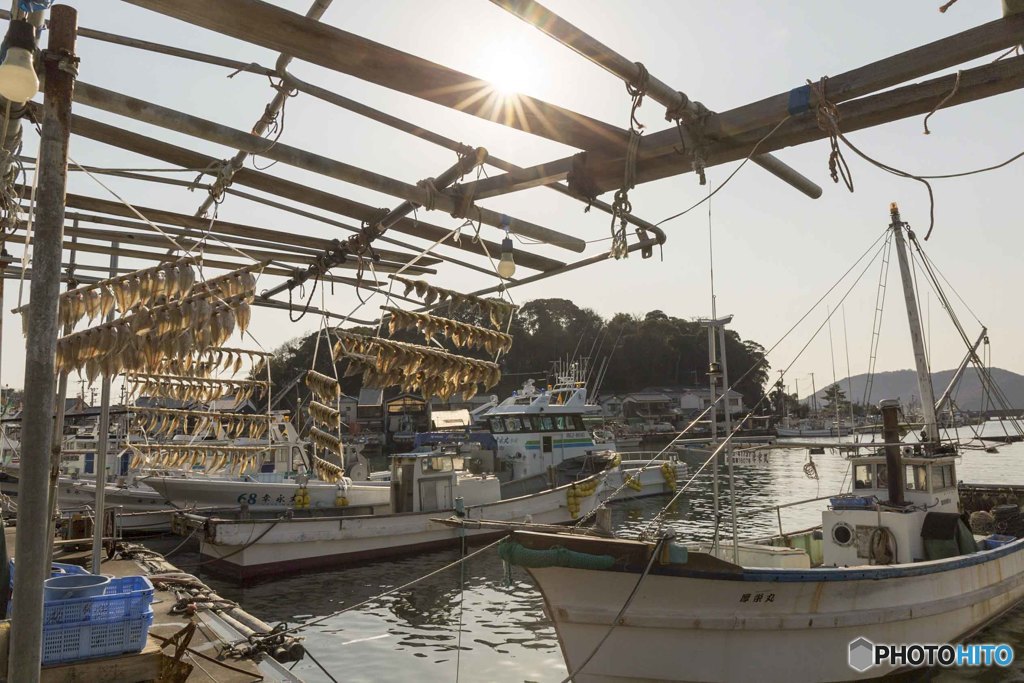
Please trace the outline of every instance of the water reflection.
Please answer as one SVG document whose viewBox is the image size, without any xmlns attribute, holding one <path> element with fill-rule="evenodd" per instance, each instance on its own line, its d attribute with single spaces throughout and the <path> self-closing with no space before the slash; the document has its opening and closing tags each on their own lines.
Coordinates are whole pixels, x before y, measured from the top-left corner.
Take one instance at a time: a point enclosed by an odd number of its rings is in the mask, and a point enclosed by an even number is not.
<svg viewBox="0 0 1024 683">
<path fill-rule="evenodd" d="M 566 672 L 553 627 L 544 615 L 542 599 L 525 571 L 513 567 L 509 573 L 495 554 L 486 553 L 469 561 L 462 576 L 458 569 L 443 572 L 392 596 L 373 598 L 382 592 L 445 566 L 459 556 L 457 549 L 341 570 L 293 576 L 243 589 L 205 577 L 222 593 L 270 623 L 295 622 L 295 615 L 323 616 L 368 599 L 370 603 L 342 616 L 332 617 L 304 632 L 308 648 L 336 678 L 349 682 L 414 679 L 419 683 L 456 680 L 457 667 L 461 681 L 560 681 Z M 780 518 L 786 531 L 818 525 L 825 501 L 774 511 L 754 511 L 755 508 L 833 494 L 849 486 L 848 462 L 835 451 L 813 456 L 818 479 L 807 478 L 803 470 L 809 459 L 806 451 L 772 451 L 766 464 L 735 466 L 739 536 L 748 538 L 777 533 Z M 962 681 L 1024 681 L 1024 608 L 1018 608 L 974 638 L 974 642 L 1009 642 L 1020 655 L 1011 670 L 923 672 L 910 680 Z M 714 511 L 710 471 L 703 472 L 694 483 L 692 490 L 667 512 L 664 523 L 684 539 L 709 540 L 714 534 Z M 968 451 L 958 463 L 959 479 L 974 482 L 1024 482 L 1024 443 L 998 447 L 999 452 Z M 625 502 L 613 507 L 614 526 L 625 535 L 633 535 L 660 511 L 667 497 Z M 720 493 L 724 516 L 720 533 L 728 536 L 730 491 L 723 466 Z M 328 681 L 311 661 L 298 663 L 294 671 L 307 681 Z M 701 457 L 686 456 L 693 472 L 701 464 Z M 199 558 L 175 557 L 184 569 Z"/>
</svg>

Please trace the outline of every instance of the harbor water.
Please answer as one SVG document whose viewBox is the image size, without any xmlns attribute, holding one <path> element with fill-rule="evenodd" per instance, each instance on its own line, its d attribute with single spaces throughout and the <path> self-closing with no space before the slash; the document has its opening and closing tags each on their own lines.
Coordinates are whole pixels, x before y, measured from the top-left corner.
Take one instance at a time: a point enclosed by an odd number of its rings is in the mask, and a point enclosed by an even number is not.
<svg viewBox="0 0 1024 683">
<path fill-rule="evenodd" d="M 295 575 L 242 588 L 204 576 L 222 595 L 239 601 L 248 611 L 270 623 L 286 622 L 290 625 L 326 615 L 367 600 L 367 604 L 304 630 L 308 650 L 335 679 L 348 682 L 414 680 L 418 683 L 449 681 L 538 682 L 561 681 L 567 674 L 553 627 L 544 615 L 542 599 L 525 570 L 505 567 L 493 550 L 390 595 L 374 597 L 441 568 L 459 558 L 458 549 L 331 571 Z M 735 466 L 739 537 L 761 537 L 778 532 L 779 519 L 775 510 L 757 511 L 764 508 L 849 490 L 849 463 L 834 451 L 812 456 L 805 450 L 772 450 L 764 463 Z M 977 635 L 972 642 L 1008 642 L 1018 655 L 1011 669 L 930 671 L 911 680 L 1024 681 L 1024 606 L 1020 606 Z M 665 525 L 676 530 L 678 539 L 709 540 L 714 534 L 713 502 L 710 470 L 705 470 L 664 516 Z M 968 449 L 958 463 L 958 478 L 966 482 L 1024 484 L 1024 444 L 998 445 L 998 454 Z M 668 501 L 667 495 L 613 505 L 613 520 L 617 531 L 627 537 L 644 527 Z M 820 513 L 828 501 L 781 509 L 782 523 L 787 532 L 820 524 Z M 309 657 L 296 665 L 294 671 L 306 681 L 331 681 Z M 729 491 L 722 466 L 723 537 L 729 534 Z M 199 556 L 181 554 L 172 559 L 185 570 L 195 566 Z M 686 456 L 692 473 L 701 465 L 700 456 Z M 812 457 L 818 478 L 809 478 L 804 469 Z"/>
</svg>

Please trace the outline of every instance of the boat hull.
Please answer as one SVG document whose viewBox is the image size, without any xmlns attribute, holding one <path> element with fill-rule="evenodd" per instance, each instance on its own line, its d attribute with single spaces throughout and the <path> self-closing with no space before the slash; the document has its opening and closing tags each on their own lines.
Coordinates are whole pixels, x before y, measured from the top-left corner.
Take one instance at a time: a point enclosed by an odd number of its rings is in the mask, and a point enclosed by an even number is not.
<svg viewBox="0 0 1024 683">
<path fill-rule="evenodd" d="M 745 680 L 802 682 L 861 680 L 891 674 L 894 668 L 878 666 L 859 672 L 848 665 L 849 643 L 861 637 L 880 644 L 939 643 L 958 642 L 1024 599 L 1024 539 L 1002 548 L 946 560 L 882 567 L 793 570 L 745 569 L 736 573 L 651 574 L 645 578 L 622 620 L 574 680 L 581 682 L 676 680 L 719 682 Z M 554 622 L 569 672 L 576 671 L 603 638 L 636 585 L 640 571 L 601 571 L 553 567 L 529 569 L 544 595 L 546 611 Z"/>
<path fill-rule="evenodd" d="M 688 471 L 686 463 L 675 461 L 656 461 L 648 466 L 649 460 L 623 460 L 618 468 L 608 471 L 606 481 L 609 489 L 606 500 L 611 502 L 674 493 L 679 483 L 683 481 Z M 669 463 L 671 474 L 666 474 L 662 468 L 664 463 Z M 632 479 L 632 485 L 626 483 L 627 477 Z M 610 494 L 617 491 L 613 498 Z"/>
<path fill-rule="evenodd" d="M 215 478 L 148 476 L 144 481 L 178 507 L 229 508 L 246 504 L 251 512 L 283 511 L 294 508 L 295 496 L 300 487 L 294 482 L 269 482 L 219 479 Z M 387 482 L 371 483 L 362 482 L 343 488 L 338 485 L 317 481 L 309 481 L 306 490 L 309 494 L 310 508 L 338 508 L 338 497 L 344 495 L 350 505 L 354 507 L 388 505 L 390 501 L 390 487 Z"/>
<path fill-rule="evenodd" d="M 207 520 L 201 544 L 201 552 L 212 570 L 239 580 L 269 577 L 302 569 L 316 569 L 387 558 L 442 548 L 460 543 L 463 536 L 475 542 L 505 534 L 507 530 L 450 527 L 433 520 L 449 518 L 454 513 L 450 509 L 425 512 L 300 518 L 270 520 Z M 568 485 L 540 493 L 466 508 L 465 519 L 512 523 L 565 524 L 591 512 L 599 505 L 603 484 L 598 483 L 596 490 L 586 496 L 574 496 L 577 507 L 570 511 Z"/>
</svg>

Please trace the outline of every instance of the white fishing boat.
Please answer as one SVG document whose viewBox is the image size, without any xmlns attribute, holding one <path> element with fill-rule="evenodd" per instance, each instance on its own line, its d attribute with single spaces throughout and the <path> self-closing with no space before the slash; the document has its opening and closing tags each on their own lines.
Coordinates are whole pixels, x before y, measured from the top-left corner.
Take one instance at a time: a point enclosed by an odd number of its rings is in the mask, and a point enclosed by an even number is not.
<svg viewBox="0 0 1024 683">
<path fill-rule="evenodd" d="M 242 580 L 305 569 L 321 568 L 435 549 L 458 543 L 465 537 L 478 539 L 506 533 L 501 523 L 566 524 L 596 509 L 605 485 L 600 475 L 535 494 L 502 499 L 499 481 L 492 475 L 471 475 L 456 469 L 452 454 L 443 453 L 394 455 L 388 505 L 349 506 L 324 513 L 296 511 L 289 516 L 258 518 L 248 515 L 179 515 L 185 526 L 200 530 L 201 552 L 210 569 Z M 454 517 L 462 527 L 445 524 L 444 519 Z M 474 522 L 488 522 L 474 528 Z"/>
<path fill-rule="evenodd" d="M 836 681 L 875 678 L 895 672 L 902 663 L 873 662 L 873 644 L 897 645 L 957 643 L 1024 599 L 1024 539 L 1001 536 L 978 539 L 963 523 L 957 485 L 955 449 L 940 441 L 917 303 L 908 264 L 904 233 L 914 239 L 893 205 L 891 227 L 899 259 L 925 418 L 923 443 L 900 445 L 898 401 L 883 401 L 884 448 L 870 455 L 850 459 L 853 474 L 850 494 L 833 498 L 819 528 L 753 543 L 732 543 L 684 547 L 669 536 L 636 540 L 585 539 L 552 534 L 516 532 L 501 550 L 504 559 L 528 567 L 544 598 L 546 611 L 554 624 L 572 681 L 734 681 L 741 680 Z"/>
<path fill-rule="evenodd" d="M 794 425 L 781 425 L 776 428 L 776 435 L 781 438 L 795 438 L 840 437 L 852 434 L 855 430 L 844 423 L 837 423 L 827 424 L 820 420 L 811 420 L 801 420 Z"/>
<path fill-rule="evenodd" d="M 493 470 L 501 481 L 503 496 L 524 495 L 549 489 L 553 483 L 572 481 L 582 472 L 594 472 L 608 469 L 608 485 L 613 489 L 623 489 L 615 500 L 659 494 L 674 490 L 675 483 L 685 475 L 687 466 L 670 455 L 665 460 L 665 470 L 660 465 L 640 471 L 649 460 L 630 459 L 623 464 L 621 456 L 615 456 L 616 446 L 613 434 L 606 430 L 589 431 L 584 422 L 584 416 L 600 414 L 602 408 L 588 401 L 586 383 L 568 374 L 549 389 L 536 389 L 532 380 L 526 382 L 522 389 L 484 414 L 483 423 L 493 436 L 497 445 Z"/>
<path fill-rule="evenodd" d="M 348 506 L 379 506 L 388 504 L 390 495 L 387 483 L 356 481 L 349 477 L 342 477 L 337 483 L 319 480 L 310 474 L 305 442 L 301 440 L 293 424 L 281 413 L 276 413 L 266 440 L 236 439 L 231 444 L 242 447 L 265 447 L 251 468 L 237 474 L 209 473 L 201 469 L 168 471 L 160 470 L 142 477 L 141 482 L 151 488 L 178 509 L 245 507 L 248 512 L 274 512 L 293 508 L 296 504 L 296 495 L 301 489 L 303 493 L 300 507 L 319 508 L 334 508 Z M 345 471 L 364 477 L 369 474 L 367 463 L 360 453 L 362 446 L 353 444 L 345 447 Z"/>
</svg>

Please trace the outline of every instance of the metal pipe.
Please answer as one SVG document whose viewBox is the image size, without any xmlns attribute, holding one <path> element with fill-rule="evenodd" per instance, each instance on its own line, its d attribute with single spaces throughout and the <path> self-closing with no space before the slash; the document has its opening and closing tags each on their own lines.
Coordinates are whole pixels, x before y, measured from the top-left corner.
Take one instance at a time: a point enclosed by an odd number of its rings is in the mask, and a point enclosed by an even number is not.
<svg viewBox="0 0 1024 683">
<path fill-rule="evenodd" d="M 883 439 L 886 443 L 885 449 L 887 471 L 889 503 L 893 505 L 900 506 L 904 504 L 904 495 L 903 470 L 901 456 L 900 434 L 899 425 L 899 401 L 895 399 L 887 399 L 880 401 L 879 405 L 883 421 Z"/>
<path fill-rule="evenodd" d="M 107 481 L 106 469 L 109 440 L 110 419 L 111 379 L 110 374 L 104 374 L 101 383 L 101 399 L 97 438 L 97 447 L 95 457 L 95 502 L 96 520 L 94 524 L 94 530 L 92 562 L 92 573 L 101 574 L 101 556 L 106 519 L 105 508 L 105 489 Z M 111 242 L 111 252 L 109 264 L 109 277 L 116 277 L 118 267 L 118 242 Z M 115 316 L 112 309 L 108 314 L 106 322 L 112 322 Z"/>
<path fill-rule="evenodd" d="M 468 213 L 485 224 L 504 229 L 507 224 L 510 231 L 571 251 L 582 252 L 587 247 L 584 240 L 484 208 L 470 202 L 461 207 L 459 199 L 442 193 L 432 193 L 426 188 L 413 185 L 355 166 L 281 143 L 268 146 L 264 138 L 120 93 L 79 81 L 75 91 L 75 99 L 80 103 L 198 138 L 250 152 L 291 166 L 401 198 L 418 205 L 431 205 L 437 209 L 456 214 Z"/>
<path fill-rule="evenodd" d="M 732 544 L 733 548 L 733 562 L 739 565 L 735 479 L 732 442 L 730 441 L 726 448 L 730 494 Z M 724 324 L 719 324 L 717 328 L 723 379 L 725 423 L 725 434 L 732 436 L 732 428 L 731 413 L 729 406 L 729 395 L 730 387 L 727 362 L 725 328 Z"/>
<path fill-rule="evenodd" d="M 13 616 L 9 650 L 8 679 L 36 683 L 40 678 L 43 601 L 43 582 L 49 575 L 46 549 L 53 539 L 47 537 L 47 491 L 52 430 L 53 392 L 61 254 L 72 94 L 75 79 L 70 69 L 62 69 L 59 58 L 44 61 L 46 76 L 43 105 L 36 225 L 39 240 L 34 255 L 26 349 L 21 466 L 19 472 L 19 526 L 16 543 L 18 563 L 13 598 L 18 607 Z M 48 47 L 51 55 L 74 55 L 77 13 L 71 6 L 57 5 L 52 8 Z"/>
<path fill-rule="evenodd" d="M 987 335 L 987 328 L 983 327 L 975 343 L 970 349 L 952 377 L 947 387 L 935 404 L 935 411 L 937 415 L 943 410 L 946 404 L 950 399 L 959 382 L 970 363 L 976 356 L 977 350 L 980 345 Z"/>
<path fill-rule="evenodd" d="M 646 95 L 666 107 L 666 120 L 680 118 L 698 123 L 705 134 L 712 138 L 722 137 L 718 128 L 718 115 L 709 111 L 702 103 L 692 101 L 684 94 L 648 73 L 640 64 L 629 60 L 534 0 L 490 0 L 495 4 L 524 20 L 567 47 L 616 76 L 628 85 L 636 86 L 642 83 Z M 775 157 L 766 154 L 754 157 L 752 161 L 811 198 L 819 198 L 822 193 L 821 187 Z"/>
</svg>

